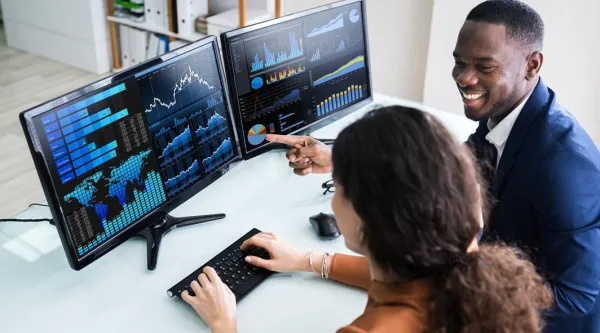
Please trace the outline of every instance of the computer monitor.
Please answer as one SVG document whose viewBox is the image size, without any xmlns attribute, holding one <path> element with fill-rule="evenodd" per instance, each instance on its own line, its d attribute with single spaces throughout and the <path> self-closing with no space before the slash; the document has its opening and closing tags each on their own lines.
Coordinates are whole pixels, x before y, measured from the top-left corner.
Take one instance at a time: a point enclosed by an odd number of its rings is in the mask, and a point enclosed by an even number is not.
<svg viewBox="0 0 600 333">
<path fill-rule="evenodd" d="M 209 37 L 67 94 L 21 113 L 20 117 L 36 167 L 71 267 L 78 271 L 134 235 L 148 235 L 155 237 L 174 223 L 168 217 L 167 212 L 213 182 L 229 169 L 233 161 L 241 160 L 231 116 L 216 37 Z"/>
<path fill-rule="evenodd" d="M 364 2 L 359 0 L 340 2 L 221 34 L 221 39 L 233 108 L 243 158 L 251 158 L 271 148 L 265 137 L 267 133 L 286 134 L 308 134 L 354 111 L 372 101 L 372 97 L 365 10 Z"/>
</svg>

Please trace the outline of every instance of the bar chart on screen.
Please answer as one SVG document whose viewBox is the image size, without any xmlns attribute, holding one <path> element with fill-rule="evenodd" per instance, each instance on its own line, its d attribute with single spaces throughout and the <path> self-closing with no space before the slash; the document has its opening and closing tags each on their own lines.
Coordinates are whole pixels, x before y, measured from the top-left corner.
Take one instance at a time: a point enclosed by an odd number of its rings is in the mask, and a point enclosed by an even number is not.
<svg viewBox="0 0 600 333">
<path fill-rule="evenodd" d="M 318 117 L 323 117 L 331 113 L 339 110 L 358 101 L 362 100 L 364 95 L 363 90 L 367 87 L 359 85 L 350 85 L 347 89 L 338 92 L 324 99 L 316 105 L 316 111 Z"/>
</svg>

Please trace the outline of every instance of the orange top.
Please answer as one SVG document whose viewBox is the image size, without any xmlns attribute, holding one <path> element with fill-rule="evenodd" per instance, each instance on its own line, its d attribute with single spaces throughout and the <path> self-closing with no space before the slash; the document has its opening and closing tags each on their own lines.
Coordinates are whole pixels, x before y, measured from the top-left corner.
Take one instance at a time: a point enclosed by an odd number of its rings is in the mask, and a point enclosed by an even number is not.
<svg viewBox="0 0 600 333">
<path fill-rule="evenodd" d="M 392 332 L 396 333 L 425 332 L 426 329 L 430 287 L 426 281 L 415 281 L 404 284 L 388 284 L 371 280 L 369 266 L 366 258 L 341 254 L 334 254 L 330 266 L 330 278 L 346 284 L 368 290 L 368 301 L 364 313 L 351 324 L 338 330 L 337 333 L 381 333 Z"/>
</svg>

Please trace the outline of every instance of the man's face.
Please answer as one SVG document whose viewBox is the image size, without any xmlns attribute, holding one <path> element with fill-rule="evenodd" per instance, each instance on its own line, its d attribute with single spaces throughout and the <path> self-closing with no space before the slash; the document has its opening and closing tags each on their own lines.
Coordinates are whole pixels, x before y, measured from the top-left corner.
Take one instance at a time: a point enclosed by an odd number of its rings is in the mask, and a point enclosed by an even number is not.
<svg viewBox="0 0 600 333">
<path fill-rule="evenodd" d="M 506 29 L 504 25 L 491 24 L 482 22 L 466 21 L 460 31 L 454 53 L 455 65 L 451 74 L 457 85 L 464 103 L 465 114 L 469 119 L 478 121 L 487 118 L 496 118 L 505 116 L 524 96 L 526 88 L 527 50 L 520 49 L 517 43 L 507 41 Z"/>
</svg>

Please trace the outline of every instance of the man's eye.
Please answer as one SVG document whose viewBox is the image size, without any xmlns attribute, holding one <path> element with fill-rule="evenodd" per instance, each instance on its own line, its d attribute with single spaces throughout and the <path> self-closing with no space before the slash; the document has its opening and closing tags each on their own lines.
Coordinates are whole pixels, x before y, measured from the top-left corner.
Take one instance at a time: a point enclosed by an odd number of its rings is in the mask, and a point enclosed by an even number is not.
<svg viewBox="0 0 600 333">
<path fill-rule="evenodd" d="M 455 61 L 455 66 L 462 67 L 466 66 L 465 65 L 465 63 L 460 61 Z"/>
<path fill-rule="evenodd" d="M 494 69 L 493 68 L 492 66 L 478 66 L 478 69 L 481 71 L 486 72 L 490 72 Z"/>
</svg>

